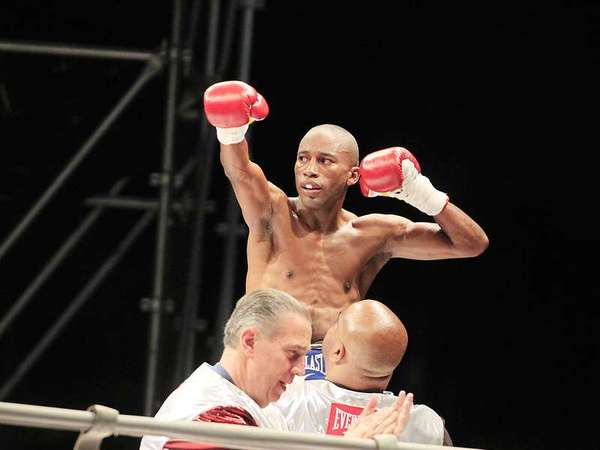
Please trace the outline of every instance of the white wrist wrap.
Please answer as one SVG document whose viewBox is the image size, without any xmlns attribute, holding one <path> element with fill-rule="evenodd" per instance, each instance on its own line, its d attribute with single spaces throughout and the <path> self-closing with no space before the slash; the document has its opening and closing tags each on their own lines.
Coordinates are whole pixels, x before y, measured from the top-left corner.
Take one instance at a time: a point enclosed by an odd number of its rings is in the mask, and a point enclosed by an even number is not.
<svg viewBox="0 0 600 450">
<path fill-rule="evenodd" d="M 429 179 L 423 175 L 419 174 L 414 181 L 407 186 L 404 187 L 403 192 L 404 196 L 403 200 L 428 215 L 433 216 L 439 214 L 448 202 L 448 195 L 434 188 Z"/>
<path fill-rule="evenodd" d="M 240 127 L 228 128 L 220 128 L 216 127 L 217 134 L 217 138 L 220 143 L 225 145 L 236 144 L 242 141 L 248 128 L 248 124 Z"/>
<path fill-rule="evenodd" d="M 428 215 L 433 216 L 439 214 L 448 202 L 448 198 L 447 194 L 437 190 L 432 184 L 428 178 L 418 173 L 412 162 L 407 159 L 402 161 L 403 172 L 405 180 L 401 191 L 396 193 L 395 197 L 404 201 Z"/>
</svg>

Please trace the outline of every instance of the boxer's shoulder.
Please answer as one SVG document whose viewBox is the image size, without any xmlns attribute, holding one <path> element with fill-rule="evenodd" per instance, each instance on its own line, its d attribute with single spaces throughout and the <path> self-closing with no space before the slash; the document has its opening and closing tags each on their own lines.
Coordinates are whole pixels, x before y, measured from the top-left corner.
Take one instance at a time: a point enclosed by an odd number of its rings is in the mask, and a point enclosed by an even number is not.
<svg viewBox="0 0 600 450">
<path fill-rule="evenodd" d="M 379 235 L 383 235 L 391 233 L 398 234 L 398 228 L 405 228 L 412 222 L 408 219 L 401 216 L 390 214 L 371 213 L 366 215 L 356 217 L 351 222 L 352 227 L 356 230 L 365 234 L 374 233 Z"/>
<path fill-rule="evenodd" d="M 268 188 L 270 196 L 272 201 L 280 202 L 281 203 L 286 204 L 288 200 L 287 194 L 280 188 L 276 185 L 269 181 L 268 184 Z"/>
<path fill-rule="evenodd" d="M 402 216 L 391 214 L 373 213 L 357 216 L 353 221 L 354 224 L 358 226 L 387 226 L 396 224 L 401 223 L 406 223 L 410 222 L 410 220 Z"/>
</svg>

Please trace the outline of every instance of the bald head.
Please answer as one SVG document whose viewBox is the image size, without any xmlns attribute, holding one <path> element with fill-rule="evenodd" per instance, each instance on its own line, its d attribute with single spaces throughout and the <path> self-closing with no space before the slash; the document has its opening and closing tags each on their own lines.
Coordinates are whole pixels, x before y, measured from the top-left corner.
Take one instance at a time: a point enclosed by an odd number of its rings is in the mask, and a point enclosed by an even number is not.
<svg viewBox="0 0 600 450">
<path fill-rule="evenodd" d="M 382 303 L 374 300 L 363 300 L 353 304 L 343 311 L 335 325 L 328 331 L 323 344 L 323 349 L 327 374 L 329 380 L 355 390 L 382 390 L 386 388 L 395 369 L 401 361 L 405 353 L 408 342 L 408 337 L 406 329 L 395 313 Z"/>
<path fill-rule="evenodd" d="M 374 376 L 383 376 L 390 375 L 400 362 L 403 357 L 407 347 L 408 339 L 407 331 L 400 320 L 386 305 L 374 300 L 364 300 L 351 305 L 341 316 L 341 330 L 350 352 L 351 357 L 359 368 L 366 374 L 370 374 Z"/>
<path fill-rule="evenodd" d="M 328 150 L 335 152 L 344 152 L 350 154 L 354 166 L 358 166 L 359 156 L 359 151 L 357 142 L 353 135 L 345 129 L 337 125 L 329 124 L 322 124 L 311 128 L 304 136 L 300 143 L 299 148 L 303 148 L 303 144 L 317 137 L 325 138 L 330 147 Z"/>
</svg>

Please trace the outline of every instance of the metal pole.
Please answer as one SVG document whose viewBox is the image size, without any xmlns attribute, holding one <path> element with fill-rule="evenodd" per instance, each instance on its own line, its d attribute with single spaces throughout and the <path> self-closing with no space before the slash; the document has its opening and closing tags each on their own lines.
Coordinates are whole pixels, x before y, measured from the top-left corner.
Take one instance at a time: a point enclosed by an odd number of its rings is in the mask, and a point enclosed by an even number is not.
<svg viewBox="0 0 600 450">
<path fill-rule="evenodd" d="M 221 293 L 217 311 L 215 332 L 219 334 L 224 327 L 226 321 L 231 312 L 234 300 L 234 293 L 235 281 L 239 278 L 237 270 L 238 253 L 240 234 L 240 220 L 241 212 L 231 186 L 228 191 L 226 228 L 227 234 L 225 245 L 224 258 L 221 285 Z M 242 39 L 240 50 L 239 80 L 248 81 L 250 76 L 251 48 L 252 41 L 255 9 L 263 3 L 253 0 L 243 1 L 243 20 Z M 222 351 L 222 343 L 216 339 L 213 348 L 213 360 L 218 360 Z M 251 139 L 248 134 L 247 140 Z"/>
<path fill-rule="evenodd" d="M 97 196 L 89 197 L 84 201 L 84 205 L 98 207 L 108 207 L 118 209 L 141 210 L 159 210 L 160 205 L 158 200 L 151 200 L 139 197 L 123 196 L 119 197 Z M 178 202 L 172 202 L 171 209 L 174 212 L 186 213 L 192 207 L 191 202 L 186 199 L 184 199 Z M 214 202 L 208 202 L 207 207 L 209 211 L 213 212 L 215 207 Z"/>
<path fill-rule="evenodd" d="M 189 268 L 187 278 L 186 294 L 181 316 L 181 328 L 178 343 L 177 359 L 174 383 L 180 382 L 194 367 L 197 308 L 200 296 L 202 281 L 204 244 L 205 220 L 209 204 L 208 198 L 216 146 L 214 138 L 209 132 L 207 121 L 203 119 L 201 123 L 201 128 L 199 140 L 200 144 L 196 152 L 200 163 L 196 165 L 196 190 L 198 198 L 196 206 Z M 216 57 L 217 35 L 220 13 L 220 0 L 211 0 L 210 4 L 208 33 L 205 64 L 205 75 L 208 80 L 213 77 Z"/>
<path fill-rule="evenodd" d="M 73 232 L 45 265 L 43 269 L 30 284 L 5 315 L 0 322 L 0 338 L 9 326 L 25 307 L 54 271 L 69 254 L 87 232 L 98 219 L 105 210 L 102 206 L 90 212 L 75 231 Z M 109 191 L 109 195 L 113 196 L 118 194 L 124 187 L 126 180 L 118 180 Z"/>
<path fill-rule="evenodd" d="M 207 65 L 206 72 L 208 81 L 219 79 L 225 71 L 230 62 L 234 27 L 237 8 L 237 1 L 230 1 L 225 20 L 223 41 L 219 55 L 220 59 L 217 68 L 211 65 Z M 178 175 L 182 180 L 186 179 L 199 163 L 198 157 L 193 157 L 188 159 L 183 168 L 179 171 Z M 215 54 L 217 50 L 216 37 L 211 37 L 209 33 L 207 44 L 207 50 L 206 59 L 207 63 L 216 58 Z M 216 8 L 215 3 L 220 4 L 220 0 L 211 0 L 211 7 Z M 210 27 L 218 25 L 211 18 Z M 211 40 L 215 39 L 214 44 Z M 217 144 L 213 139 L 213 143 Z"/>
<path fill-rule="evenodd" d="M 154 408 L 154 401 L 159 352 L 159 344 L 163 297 L 164 293 L 165 271 L 168 248 L 168 230 L 170 214 L 170 205 L 171 197 L 175 118 L 180 51 L 179 44 L 179 38 L 181 22 L 181 0 L 173 0 L 172 34 L 168 50 L 168 62 L 169 66 L 167 92 L 165 120 L 165 128 L 162 164 L 160 199 L 160 205 L 156 239 L 154 279 L 148 354 L 146 390 L 145 394 L 144 411 L 146 415 L 151 415 Z"/>
<path fill-rule="evenodd" d="M 185 39 L 181 50 L 182 54 L 181 58 L 182 62 L 182 75 L 185 79 L 191 77 L 193 73 L 193 60 L 194 52 L 193 52 L 197 34 L 200 27 L 198 25 L 198 21 L 202 0 L 193 0 L 189 14 L 188 12 L 189 21 L 187 38 Z"/>
<path fill-rule="evenodd" d="M 243 22 L 242 39 L 239 57 L 240 58 L 239 73 L 240 79 L 243 81 L 249 81 L 250 75 L 253 32 L 255 9 L 262 5 L 262 1 L 252 0 L 246 0 L 242 2 L 243 8 Z"/>
<path fill-rule="evenodd" d="M 0 261 L 38 215 L 84 159 L 90 152 L 94 146 L 106 132 L 113 123 L 120 115 L 141 89 L 162 67 L 162 62 L 158 57 L 147 64 L 138 78 L 132 86 L 119 101 L 65 167 L 48 188 L 24 217 L 11 232 L 0 247 Z"/>
<path fill-rule="evenodd" d="M 220 15 L 220 0 L 210 0 L 208 36 L 206 49 L 205 66 L 205 72 L 207 79 L 211 79 L 215 73 L 216 54 L 217 46 L 217 32 Z"/>
<path fill-rule="evenodd" d="M 44 335 L 36 346 L 21 363 L 13 373 L 10 379 L 4 384 L 0 390 L 0 399 L 4 399 L 12 390 L 17 383 L 22 379 L 47 348 L 59 335 L 75 314 L 85 303 L 91 296 L 100 284 L 110 273 L 135 241 L 151 222 L 155 215 L 154 211 L 148 211 L 143 215 L 120 243 L 117 249 L 104 263 L 80 291 L 64 312 L 53 325 Z"/>
<path fill-rule="evenodd" d="M 102 48 L 52 43 L 39 43 L 19 41 L 8 41 L 0 40 L 0 51 L 4 51 L 16 53 L 26 53 L 83 57 L 126 60 L 139 61 L 149 61 L 155 57 L 155 53 L 144 51 L 135 51 L 116 49 Z"/>
</svg>

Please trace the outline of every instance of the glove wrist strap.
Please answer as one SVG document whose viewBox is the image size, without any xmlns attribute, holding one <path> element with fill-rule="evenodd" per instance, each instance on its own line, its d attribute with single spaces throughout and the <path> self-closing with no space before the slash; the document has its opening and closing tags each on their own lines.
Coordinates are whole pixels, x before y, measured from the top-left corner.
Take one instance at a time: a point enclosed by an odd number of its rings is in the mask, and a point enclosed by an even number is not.
<svg viewBox="0 0 600 450">
<path fill-rule="evenodd" d="M 218 140 L 221 144 L 228 145 L 240 143 L 244 138 L 246 132 L 248 128 L 248 124 L 239 127 L 229 128 L 222 128 L 216 127 L 217 137 Z"/>
<path fill-rule="evenodd" d="M 403 188 L 402 193 L 402 198 L 404 201 L 428 215 L 434 216 L 440 213 L 444 208 L 450 199 L 447 194 L 436 189 L 427 177 L 419 174 L 411 183 Z"/>
</svg>

